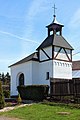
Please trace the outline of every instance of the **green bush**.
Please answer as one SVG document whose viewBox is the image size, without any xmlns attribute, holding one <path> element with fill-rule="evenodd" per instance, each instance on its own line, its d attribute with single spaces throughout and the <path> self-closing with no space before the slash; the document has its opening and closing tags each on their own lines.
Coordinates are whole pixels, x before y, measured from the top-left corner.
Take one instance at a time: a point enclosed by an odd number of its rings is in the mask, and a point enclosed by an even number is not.
<svg viewBox="0 0 80 120">
<path fill-rule="evenodd" d="M 6 90 L 4 90 L 3 93 L 5 98 L 10 98 L 10 91 Z"/>
<path fill-rule="evenodd" d="M 4 98 L 2 86 L 2 85 L 0 81 L 0 109 L 4 108 L 5 103 Z"/>
<path fill-rule="evenodd" d="M 29 85 L 27 86 L 18 86 L 17 89 L 18 87 L 18 92 L 19 92 L 22 99 L 29 100 L 41 100 L 45 99 L 48 94 L 49 86 L 47 85 Z"/>
<path fill-rule="evenodd" d="M 17 99 L 17 103 L 19 104 L 23 101 L 22 100 L 20 96 L 20 94 L 19 94 Z"/>
</svg>

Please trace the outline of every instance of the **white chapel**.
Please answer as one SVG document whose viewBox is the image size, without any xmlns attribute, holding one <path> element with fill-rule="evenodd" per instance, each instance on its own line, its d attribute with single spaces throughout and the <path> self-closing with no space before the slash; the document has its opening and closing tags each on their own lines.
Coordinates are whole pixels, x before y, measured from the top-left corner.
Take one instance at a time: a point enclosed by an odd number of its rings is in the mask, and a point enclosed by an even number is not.
<svg viewBox="0 0 80 120">
<path fill-rule="evenodd" d="M 36 50 L 36 52 L 35 52 L 21 60 L 15 63 L 10 66 L 11 74 L 11 96 L 15 96 L 18 95 L 17 86 L 22 85 L 33 85 L 37 84 L 41 85 L 44 84 L 49 85 L 51 90 L 52 90 L 51 87 L 54 81 L 58 81 L 71 80 L 72 78 L 72 52 L 73 48 L 72 47 L 66 40 L 63 36 L 62 33 L 62 28 L 65 26 L 57 22 L 55 13 L 54 16 L 52 23 L 47 26 L 48 34 L 46 38 L 40 45 Z"/>
</svg>

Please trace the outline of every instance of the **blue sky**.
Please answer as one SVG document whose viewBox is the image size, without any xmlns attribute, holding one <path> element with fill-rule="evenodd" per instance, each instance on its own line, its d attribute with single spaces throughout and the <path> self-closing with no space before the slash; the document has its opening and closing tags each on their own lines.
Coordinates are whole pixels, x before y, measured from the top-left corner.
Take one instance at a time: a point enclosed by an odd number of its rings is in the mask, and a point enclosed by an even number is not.
<svg viewBox="0 0 80 120">
<path fill-rule="evenodd" d="M 64 24 L 63 33 L 63 35 L 69 43 L 73 46 L 74 50 L 73 54 L 79 51 L 80 51 L 80 0 L 75 1 L 71 0 L 11 0 L 0 0 L 0 73 L 10 71 L 8 67 L 10 65 L 21 59 L 35 51 L 38 46 L 47 36 L 47 30 L 45 26 L 52 22 L 53 18 L 53 10 L 52 8 L 54 5 L 55 2 L 57 8 L 56 13 L 56 15 L 57 21 L 63 24 Z M 80 59 L 80 54 L 78 54 L 73 56 L 73 60 L 75 60 Z"/>
</svg>

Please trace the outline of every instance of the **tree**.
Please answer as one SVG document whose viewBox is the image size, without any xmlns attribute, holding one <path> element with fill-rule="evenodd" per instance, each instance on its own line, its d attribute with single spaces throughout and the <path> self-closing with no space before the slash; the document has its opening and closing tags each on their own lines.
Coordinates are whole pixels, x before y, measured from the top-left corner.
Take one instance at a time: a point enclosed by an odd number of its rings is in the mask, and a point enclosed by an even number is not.
<svg viewBox="0 0 80 120">
<path fill-rule="evenodd" d="M 5 80 L 6 84 L 10 84 L 10 76 L 8 72 L 7 73 L 5 76 Z"/>
<path fill-rule="evenodd" d="M 3 72 L 2 74 L 2 78 L 1 78 L 3 83 L 5 83 L 5 76 Z"/>
<path fill-rule="evenodd" d="M 1 81 L 0 82 L 0 109 L 4 108 L 5 103 L 4 98 L 2 86 Z"/>
<path fill-rule="evenodd" d="M 2 76 L 0 72 L 0 82 L 2 77 Z"/>
</svg>

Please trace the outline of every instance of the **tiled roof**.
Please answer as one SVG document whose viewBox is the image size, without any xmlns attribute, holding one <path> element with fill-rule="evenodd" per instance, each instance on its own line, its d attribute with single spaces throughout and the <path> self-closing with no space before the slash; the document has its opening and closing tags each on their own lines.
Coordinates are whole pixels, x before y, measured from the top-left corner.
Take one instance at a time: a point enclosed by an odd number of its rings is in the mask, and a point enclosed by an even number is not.
<svg viewBox="0 0 80 120">
<path fill-rule="evenodd" d="M 72 69 L 75 70 L 80 70 L 80 60 L 76 61 L 73 61 L 72 64 Z"/>
<path fill-rule="evenodd" d="M 37 55 L 37 52 L 36 52 L 34 53 L 33 53 L 30 55 L 19 61 L 9 66 L 10 67 L 20 64 L 27 62 L 31 60 L 36 61 L 38 61 L 38 56 L 36 59 L 35 54 Z"/>
<path fill-rule="evenodd" d="M 65 38 L 59 35 L 55 35 L 57 34 L 53 35 L 55 36 L 51 35 L 45 39 L 42 43 L 37 49 L 37 50 L 42 48 L 47 47 L 53 45 L 66 48 L 73 50 L 72 46 L 65 40 Z"/>
</svg>

